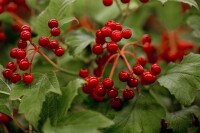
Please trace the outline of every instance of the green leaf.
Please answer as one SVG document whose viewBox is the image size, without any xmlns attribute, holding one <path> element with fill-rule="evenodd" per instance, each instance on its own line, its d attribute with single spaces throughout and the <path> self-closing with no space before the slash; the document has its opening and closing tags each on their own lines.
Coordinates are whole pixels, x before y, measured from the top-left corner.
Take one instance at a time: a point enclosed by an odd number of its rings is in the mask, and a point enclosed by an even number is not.
<svg viewBox="0 0 200 133">
<path fill-rule="evenodd" d="M 7 105 L 3 104 L 0 104 L 0 112 L 8 115 L 11 116 L 11 112 Z"/>
<path fill-rule="evenodd" d="M 194 37 L 200 38 L 200 22 L 199 24 L 200 20 L 200 16 L 198 15 L 192 15 L 194 16 L 190 16 L 187 20 L 187 24 L 193 29 L 193 33 Z"/>
<path fill-rule="evenodd" d="M 196 94 L 197 90 L 199 90 L 200 88 L 200 83 L 199 85 L 200 79 L 200 55 L 191 53 L 191 54 L 188 55 L 184 57 L 183 61 L 179 64 L 176 64 L 172 63 L 168 66 L 166 74 L 160 77 L 158 80 L 158 81 L 162 87 L 163 86 L 169 90 L 171 94 L 173 94 L 179 102 L 185 105 L 189 105 L 194 101 Z"/>
<path fill-rule="evenodd" d="M 13 23 L 13 19 L 11 15 L 7 12 L 4 12 L 0 14 L 0 21 L 2 22 Z"/>
<path fill-rule="evenodd" d="M 155 133 L 159 132 L 160 128 L 160 120 L 165 117 L 166 112 L 165 111 L 165 110 L 156 100 L 151 94 L 147 92 L 143 92 L 143 93 L 138 96 L 139 97 L 135 97 L 135 100 L 131 101 L 131 103 L 124 108 L 123 109 L 114 119 L 115 125 L 106 131 L 106 133 L 151 133 Z"/>
<path fill-rule="evenodd" d="M 100 131 L 99 129 L 108 127 L 114 124 L 113 123 L 113 122 L 105 117 L 99 113 L 87 110 L 82 110 L 84 111 L 69 113 L 66 118 L 62 118 L 64 119 L 56 126 L 53 126 L 51 125 L 49 120 L 46 122 L 43 128 L 43 132 L 46 133 L 100 133 Z"/>
<path fill-rule="evenodd" d="M 71 18 L 71 9 L 70 7 L 75 0 L 51 0 L 49 4 L 46 9 L 42 12 L 41 13 L 36 19 L 37 20 L 32 20 L 32 24 L 34 29 L 38 35 L 44 35 L 48 36 L 50 33 L 50 29 L 48 27 L 48 21 L 53 18 L 57 19 L 59 21 L 64 18 Z"/>
<path fill-rule="evenodd" d="M 77 55 L 81 53 L 85 48 L 93 42 L 94 42 L 94 38 L 93 37 L 90 33 L 83 29 L 79 30 L 76 31 L 72 32 L 71 32 L 68 34 L 66 39 L 65 42 L 67 44 L 69 52 L 72 55 Z"/>
<path fill-rule="evenodd" d="M 24 114 L 26 119 L 36 128 L 38 124 L 38 120 L 41 118 L 39 117 L 42 107 L 44 100 L 45 102 L 45 97 L 49 92 L 53 92 L 57 94 L 61 94 L 60 87 L 56 76 L 55 73 L 51 72 L 50 73 L 44 74 L 34 74 L 35 79 L 34 81 L 31 85 L 27 85 L 21 82 L 15 85 L 16 86 L 12 89 L 10 97 L 13 100 L 15 100 L 22 97 L 21 102 L 19 106 L 19 112 Z"/>
<path fill-rule="evenodd" d="M 193 114 L 195 114 L 198 118 L 199 120 L 200 116 L 200 108 L 196 106 L 192 106 L 192 107 L 187 108 L 177 112 L 173 113 L 168 113 L 167 116 L 167 121 L 169 124 L 169 128 L 172 128 L 173 130 L 173 132 L 178 133 L 186 133 L 188 129 L 188 128 L 192 126 L 192 122 Z"/>
</svg>

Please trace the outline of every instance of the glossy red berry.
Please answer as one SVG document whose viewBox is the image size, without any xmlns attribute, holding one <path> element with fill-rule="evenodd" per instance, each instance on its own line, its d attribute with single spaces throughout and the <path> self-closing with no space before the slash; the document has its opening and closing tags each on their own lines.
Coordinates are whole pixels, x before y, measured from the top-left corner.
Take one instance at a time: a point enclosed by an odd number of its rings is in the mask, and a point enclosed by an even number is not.
<svg viewBox="0 0 200 133">
<path fill-rule="evenodd" d="M 51 49 L 57 49 L 59 46 L 59 42 L 56 40 L 51 40 L 48 47 Z"/>
<path fill-rule="evenodd" d="M 48 46 L 50 42 L 48 37 L 45 37 L 43 36 L 39 38 L 38 42 L 40 46 L 44 47 Z"/>
<path fill-rule="evenodd" d="M 31 32 L 31 30 L 30 26 L 26 25 L 23 25 L 20 30 L 22 32 L 23 31 L 27 31 Z"/>
<path fill-rule="evenodd" d="M 133 68 L 134 73 L 137 75 L 141 75 L 144 71 L 144 69 L 142 65 L 138 64 L 136 64 Z"/>
<path fill-rule="evenodd" d="M 125 71 L 121 71 L 118 76 L 120 81 L 123 82 L 127 82 L 128 81 L 130 77 L 129 73 Z"/>
<path fill-rule="evenodd" d="M 18 48 L 15 48 L 11 49 L 10 53 L 10 57 L 15 58 L 17 58 L 17 54 Z"/>
<path fill-rule="evenodd" d="M 142 43 L 145 44 L 146 42 L 151 43 L 151 36 L 148 34 L 146 34 L 142 36 Z M 146 0 L 144 0 L 144 1 L 145 1 Z"/>
<path fill-rule="evenodd" d="M 102 45 L 100 44 L 95 44 L 92 49 L 92 52 L 97 55 L 101 54 L 102 52 L 103 54 L 103 50 L 104 50 Z"/>
<path fill-rule="evenodd" d="M 101 85 L 97 85 L 94 90 L 94 92 L 97 96 L 102 97 L 104 97 L 106 94 L 106 89 Z"/>
<path fill-rule="evenodd" d="M 3 113 L 0 112 L 0 125 L 4 125 L 10 122 L 11 120 L 11 118 L 7 115 Z"/>
<path fill-rule="evenodd" d="M 32 74 L 26 73 L 23 75 L 23 80 L 25 84 L 31 84 L 33 82 L 34 78 Z"/>
<path fill-rule="evenodd" d="M 26 56 L 26 51 L 23 49 L 19 49 L 17 50 L 17 54 L 16 58 L 19 59 L 24 59 Z"/>
<path fill-rule="evenodd" d="M 134 78 L 130 78 L 127 82 L 127 85 L 132 88 L 133 87 L 137 87 L 138 85 L 138 79 Z"/>
<path fill-rule="evenodd" d="M 144 58 L 142 57 L 138 57 L 140 58 L 137 58 L 137 64 L 139 64 L 143 66 L 145 66 L 147 62 L 148 61 Z"/>
<path fill-rule="evenodd" d="M 105 26 L 109 27 L 113 30 L 117 29 L 116 28 L 117 23 L 116 22 L 112 20 L 108 20 L 105 25 Z"/>
<path fill-rule="evenodd" d="M 144 85 L 146 85 L 154 83 L 156 81 L 156 77 L 153 73 L 152 75 L 152 72 L 148 71 L 146 72 L 144 72 L 141 76 L 141 83 Z"/>
<path fill-rule="evenodd" d="M 113 4 L 113 0 L 103 0 L 103 4 L 106 6 L 111 6 Z"/>
<path fill-rule="evenodd" d="M 160 66 L 157 64 L 153 64 L 151 67 L 151 72 L 156 75 L 160 74 L 161 70 Z"/>
<path fill-rule="evenodd" d="M 122 25 L 120 23 L 116 23 L 115 28 L 115 30 L 121 31 L 122 29 Z"/>
<path fill-rule="evenodd" d="M 121 98 L 117 97 L 113 98 L 110 100 L 110 104 L 112 108 L 119 109 L 121 108 L 123 104 Z"/>
<path fill-rule="evenodd" d="M 149 2 L 149 0 L 140 0 L 140 2 L 145 3 Z"/>
<path fill-rule="evenodd" d="M 108 37 L 111 36 L 112 32 L 112 29 L 110 27 L 106 26 L 102 28 L 101 31 L 101 32 L 104 37 Z"/>
<path fill-rule="evenodd" d="M 19 69 L 24 71 L 28 69 L 30 65 L 30 64 L 27 59 L 22 59 L 19 63 Z"/>
<path fill-rule="evenodd" d="M 107 78 L 103 79 L 102 83 L 105 88 L 107 89 L 111 89 L 113 87 L 114 83 L 112 79 L 110 78 Z"/>
<path fill-rule="evenodd" d="M 48 23 L 49 28 L 59 27 L 58 26 L 59 24 L 57 20 L 55 19 L 51 19 Z"/>
<path fill-rule="evenodd" d="M 109 97 L 110 98 L 114 98 L 118 96 L 118 90 L 114 88 L 110 89 L 107 91 L 108 98 Z"/>
<path fill-rule="evenodd" d="M 55 27 L 51 29 L 51 35 L 54 36 L 59 36 L 60 34 L 60 29 L 56 27 Z"/>
<path fill-rule="evenodd" d="M 98 45 L 99 44 L 103 45 L 105 42 L 105 38 L 100 38 L 102 39 L 96 38 L 95 41 Z"/>
<path fill-rule="evenodd" d="M 89 77 L 87 78 L 89 79 L 86 79 L 88 87 L 92 88 L 96 87 L 99 83 L 98 78 L 93 76 Z"/>
<path fill-rule="evenodd" d="M 103 69 L 100 67 L 102 66 L 98 67 L 93 70 L 93 72 L 96 77 L 100 77 L 102 75 Z"/>
<path fill-rule="evenodd" d="M 8 69 L 5 69 L 5 71 L 4 69 L 2 73 L 5 79 L 10 79 L 12 75 L 13 71 L 12 73 L 12 70 Z"/>
<path fill-rule="evenodd" d="M 119 42 L 122 38 L 122 34 L 121 31 L 118 30 L 114 30 L 111 35 L 111 40 L 115 42 Z"/>
<path fill-rule="evenodd" d="M 82 68 L 79 73 L 79 75 L 81 78 L 85 78 L 88 77 L 89 73 L 87 69 L 83 68 Z"/>
<path fill-rule="evenodd" d="M 102 102 L 104 99 L 104 97 L 101 97 L 97 95 L 96 94 L 94 90 L 93 89 L 91 95 L 94 100 L 98 102 Z"/>
<path fill-rule="evenodd" d="M 20 34 L 20 38 L 24 41 L 27 41 L 31 39 L 31 33 L 29 31 L 25 30 L 26 31 L 22 31 Z"/>
<path fill-rule="evenodd" d="M 27 42 L 22 40 L 21 39 L 18 43 L 18 47 L 19 49 L 23 49 L 27 48 Z"/>
<path fill-rule="evenodd" d="M 54 52 L 56 56 L 62 56 L 65 52 L 65 50 L 61 47 L 60 47 L 56 49 L 55 50 Z"/>
<path fill-rule="evenodd" d="M 123 97 L 125 100 L 129 100 L 133 99 L 134 95 L 134 91 L 133 90 L 129 88 L 130 89 L 125 89 L 123 92 Z"/>
<path fill-rule="evenodd" d="M 132 34 L 132 33 L 131 29 L 127 29 L 129 28 L 125 29 L 122 31 L 122 37 L 126 39 L 127 39 L 131 38 Z"/>
<path fill-rule="evenodd" d="M 151 50 L 152 52 L 152 47 L 150 43 L 148 42 L 146 42 L 145 44 L 144 42 L 143 49 L 146 53 L 152 53 Z"/>
<path fill-rule="evenodd" d="M 118 44 L 114 42 L 110 42 L 108 43 L 107 44 L 107 51 L 112 54 L 113 54 L 117 53 L 118 49 Z"/>
<path fill-rule="evenodd" d="M 99 39 L 103 39 L 104 37 L 101 31 L 102 30 L 97 30 L 96 33 L 96 37 Z"/>
<path fill-rule="evenodd" d="M 10 79 L 12 83 L 16 83 L 20 81 L 21 80 L 21 76 L 17 73 L 13 73 Z"/>
<path fill-rule="evenodd" d="M 87 94 L 91 94 L 93 88 L 90 87 L 86 84 L 84 84 L 82 88 L 82 91 Z"/>
<path fill-rule="evenodd" d="M 6 11 L 11 12 L 15 12 L 17 9 L 17 4 L 16 4 L 13 2 L 9 2 L 6 8 Z"/>
<path fill-rule="evenodd" d="M 0 41 L 3 42 L 6 40 L 6 36 L 4 32 L 0 32 Z"/>
<path fill-rule="evenodd" d="M 130 0 L 121 0 L 121 2 L 125 4 L 130 2 Z"/>
<path fill-rule="evenodd" d="M 7 66 L 6 64 L 6 69 L 9 69 L 14 72 L 15 70 L 16 72 L 17 66 L 14 62 L 8 62 Z"/>
</svg>

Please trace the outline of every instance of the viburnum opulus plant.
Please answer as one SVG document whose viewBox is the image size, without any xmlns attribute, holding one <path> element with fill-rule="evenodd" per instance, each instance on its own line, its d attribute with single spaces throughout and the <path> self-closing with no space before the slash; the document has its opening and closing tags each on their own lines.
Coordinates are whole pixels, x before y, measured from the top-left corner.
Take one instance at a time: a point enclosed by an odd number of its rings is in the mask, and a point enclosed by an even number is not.
<svg viewBox="0 0 200 133">
<path fill-rule="evenodd" d="M 200 79 L 200 27 L 199 23 L 200 19 L 199 0 L 84 0 L 0 0 L 0 98 L 0 133 L 200 133 L 200 101 L 199 97 Z"/>
</svg>

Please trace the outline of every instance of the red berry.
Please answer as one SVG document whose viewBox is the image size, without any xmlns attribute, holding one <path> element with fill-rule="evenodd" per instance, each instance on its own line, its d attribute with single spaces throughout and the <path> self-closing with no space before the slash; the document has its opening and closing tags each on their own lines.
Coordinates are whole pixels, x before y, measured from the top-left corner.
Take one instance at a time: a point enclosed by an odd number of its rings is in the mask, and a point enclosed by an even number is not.
<svg viewBox="0 0 200 133">
<path fill-rule="evenodd" d="M 90 77 L 89 77 L 86 79 L 88 87 L 92 88 L 96 87 L 99 83 L 98 78 L 93 76 L 92 76 Z"/>
<path fill-rule="evenodd" d="M 113 30 L 117 29 L 116 28 L 116 24 L 118 24 L 116 22 L 112 20 L 108 20 L 105 25 L 105 26 L 109 27 Z"/>
<path fill-rule="evenodd" d="M 121 31 L 118 30 L 114 30 L 111 35 L 111 40 L 115 42 L 119 42 L 122 38 L 122 34 Z"/>
<path fill-rule="evenodd" d="M 124 29 L 122 32 L 122 37 L 126 39 L 127 39 L 131 38 L 132 34 L 132 31 L 131 30 L 127 28 L 128 29 Z"/>
<path fill-rule="evenodd" d="M 22 70 L 27 70 L 28 69 L 30 64 L 27 59 L 22 59 L 19 63 L 19 69 Z"/>
<path fill-rule="evenodd" d="M 4 32 L 0 32 L 0 41 L 3 42 L 6 40 L 6 36 Z"/>
<path fill-rule="evenodd" d="M 54 52 L 56 56 L 62 56 L 65 52 L 65 50 L 61 47 L 60 47 L 56 49 L 55 50 Z"/>
<path fill-rule="evenodd" d="M 88 77 L 89 73 L 87 69 L 83 68 L 82 68 L 79 73 L 79 75 L 81 78 L 85 78 Z"/>
<path fill-rule="evenodd" d="M 96 101 L 98 102 L 102 102 L 104 99 L 104 97 L 99 97 L 101 96 L 96 95 L 95 91 L 93 90 L 91 94 L 92 98 Z"/>
<path fill-rule="evenodd" d="M 25 30 L 26 31 L 22 31 L 20 34 L 20 38 L 24 41 L 27 41 L 31 39 L 31 33 L 29 31 Z"/>
<path fill-rule="evenodd" d="M 101 54 L 103 51 L 104 50 L 102 45 L 100 44 L 95 44 L 92 49 L 93 53 L 97 55 Z"/>
<path fill-rule="evenodd" d="M 123 82 L 127 82 L 129 80 L 130 76 L 128 73 L 129 72 L 123 71 L 121 71 L 118 76 L 120 81 Z"/>
<path fill-rule="evenodd" d="M 11 12 L 15 12 L 17 9 L 17 4 L 16 4 L 13 2 L 9 2 L 9 3 L 6 8 L 6 11 Z"/>
<path fill-rule="evenodd" d="M 118 96 L 118 90 L 114 88 L 110 89 L 107 91 L 108 98 L 109 97 L 110 98 L 114 98 Z"/>
<path fill-rule="evenodd" d="M 110 42 L 108 43 L 107 44 L 107 51 L 112 54 L 113 54 L 117 53 L 118 49 L 118 44 L 114 42 Z"/>
<path fill-rule="evenodd" d="M 101 31 L 102 30 L 97 30 L 96 33 L 96 37 L 99 39 L 103 39 L 104 37 Z"/>
<path fill-rule="evenodd" d="M 98 67 L 94 69 L 93 72 L 96 77 L 100 77 L 102 75 L 103 69 L 100 67 Z"/>
<path fill-rule="evenodd" d="M 19 49 L 17 50 L 17 54 L 16 58 L 19 59 L 24 59 L 26 56 L 26 51 L 23 49 Z"/>
<path fill-rule="evenodd" d="M 152 47 L 150 43 L 148 42 L 146 42 L 143 46 L 143 50 L 147 53 L 151 53 L 152 51 Z"/>
<path fill-rule="evenodd" d="M 13 73 L 10 79 L 12 83 L 16 83 L 20 81 L 21 80 L 21 76 L 17 73 Z"/>
<path fill-rule="evenodd" d="M 123 92 L 123 96 L 125 100 L 129 100 L 133 98 L 134 96 L 134 91 L 133 90 L 129 88 L 130 89 L 125 89 Z"/>
<path fill-rule="evenodd" d="M 27 42 L 22 40 L 21 39 L 18 43 L 18 48 L 23 49 L 27 48 Z"/>
<path fill-rule="evenodd" d="M 56 27 L 55 27 L 51 29 L 51 35 L 54 36 L 59 36 L 60 34 L 60 29 Z"/>
<path fill-rule="evenodd" d="M 111 36 L 112 32 L 112 29 L 110 27 L 106 26 L 101 29 L 102 34 L 104 37 L 108 37 Z"/>
<path fill-rule="evenodd" d="M 155 82 L 156 80 L 156 76 L 151 73 L 152 72 L 146 71 L 148 72 L 144 72 L 141 76 L 141 83 L 145 85 L 151 84 Z"/>
<path fill-rule="evenodd" d="M 108 89 L 112 88 L 114 84 L 113 80 L 109 78 L 104 78 L 106 79 L 103 79 L 102 83 L 105 88 Z"/>
<path fill-rule="evenodd" d="M 152 73 L 157 75 L 160 74 L 161 70 L 160 66 L 157 64 L 153 64 L 151 67 L 151 71 Z"/>
<path fill-rule="evenodd" d="M 113 4 L 113 0 L 103 0 L 103 4 L 106 6 L 111 6 Z"/>
<path fill-rule="evenodd" d="M 122 29 L 122 25 L 120 23 L 116 23 L 115 28 L 115 30 L 121 31 Z"/>
<path fill-rule="evenodd" d="M 91 94 L 92 90 L 92 88 L 90 86 L 89 88 L 87 84 L 84 84 L 82 88 L 82 91 L 87 94 Z"/>
<path fill-rule="evenodd" d="M 26 25 L 23 25 L 20 30 L 22 32 L 23 31 L 27 31 L 31 32 L 31 30 L 30 26 Z"/>
<path fill-rule="evenodd" d="M 145 66 L 147 62 L 148 61 L 144 58 L 142 57 L 138 57 L 140 58 L 137 58 L 137 63 L 143 66 Z"/>
<path fill-rule="evenodd" d="M 39 38 L 38 42 L 40 46 L 44 47 L 48 46 L 50 42 L 48 37 L 45 37 L 43 36 Z"/>
<path fill-rule="evenodd" d="M 142 65 L 138 64 L 134 66 L 133 69 L 134 73 L 137 75 L 141 75 L 144 71 L 144 69 Z"/>
<path fill-rule="evenodd" d="M 17 54 L 18 48 L 15 48 L 11 49 L 10 53 L 10 57 L 15 58 L 17 58 Z"/>
<path fill-rule="evenodd" d="M 11 120 L 11 118 L 7 115 L 3 113 L 0 112 L 0 125 L 4 125 L 10 122 Z"/>
<path fill-rule="evenodd" d="M 6 2 L 6 0 L 0 0 L 0 5 L 4 5 Z"/>
<path fill-rule="evenodd" d="M 7 63 L 6 69 L 9 69 L 13 71 L 13 72 L 16 71 L 17 67 L 17 65 L 13 62 L 8 62 L 8 65 Z"/>
<path fill-rule="evenodd" d="M 24 83 L 29 84 L 31 84 L 33 82 L 34 78 L 32 74 L 26 73 L 23 75 L 23 79 Z"/>
<path fill-rule="evenodd" d="M 112 99 L 111 98 L 110 103 L 111 107 L 116 109 L 120 109 L 122 106 L 123 105 L 122 100 L 118 97 L 116 97 Z"/>
<path fill-rule="evenodd" d="M 94 92 L 97 96 L 102 97 L 104 97 L 106 94 L 106 89 L 101 85 L 97 85 L 94 90 Z"/>
<path fill-rule="evenodd" d="M 103 45 L 105 42 L 105 38 L 100 38 L 102 39 L 96 38 L 95 41 L 98 45 L 99 44 Z"/>
<path fill-rule="evenodd" d="M 140 0 L 140 2 L 145 3 L 146 3 L 150 0 Z"/>
<path fill-rule="evenodd" d="M 121 0 L 121 2 L 125 4 L 130 2 L 130 0 Z"/>
<path fill-rule="evenodd" d="M 4 12 L 4 6 L 2 5 L 0 5 L 0 14 Z"/>
<path fill-rule="evenodd" d="M 59 46 L 59 42 L 56 40 L 51 40 L 48 47 L 51 49 L 57 49 Z"/>
<path fill-rule="evenodd" d="M 138 79 L 134 78 L 130 78 L 127 82 L 128 86 L 132 88 L 133 87 L 137 87 L 138 85 Z"/>
<path fill-rule="evenodd" d="M 146 42 L 151 43 L 151 36 L 148 34 L 146 34 L 142 36 L 142 43 L 145 44 Z"/>
<path fill-rule="evenodd" d="M 55 19 L 51 19 L 48 23 L 49 28 L 59 27 L 58 26 L 59 24 L 57 20 Z"/>
<path fill-rule="evenodd" d="M 8 69 L 5 69 L 5 71 L 4 69 L 2 73 L 5 79 L 10 79 L 12 75 L 13 71 L 12 73 L 12 70 Z"/>
</svg>

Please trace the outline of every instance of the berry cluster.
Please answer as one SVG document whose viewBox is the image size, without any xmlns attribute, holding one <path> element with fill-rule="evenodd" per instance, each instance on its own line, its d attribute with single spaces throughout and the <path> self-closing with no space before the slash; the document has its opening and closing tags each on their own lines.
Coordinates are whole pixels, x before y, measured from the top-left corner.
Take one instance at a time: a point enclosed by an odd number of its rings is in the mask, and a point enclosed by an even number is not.
<svg viewBox="0 0 200 133">
<path fill-rule="evenodd" d="M 135 93 L 133 88 L 138 91 L 138 86 L 141 82 L 141 85 L 148 85 L 153 83 L 157 80 L 156 75 L 160 74 L 161 70 L 160 66 L 157 64 L 151 64 L 151 70 L 147 70 L 143 67 L 148 63 L 146 59 L 142 57 L 136 57 L 135 53 L 124 49 L 130 45 L 142 47 L 144 49 L 145 45 L 142 46 L 135 42 L 127 44 L 120 48 L 118 44 L 122 38 L 127 39 L 131 38 L 133 32 L 129 28 L 123 29 L 122 25 L 112 20 L 106 22 L 104 27 L 96 31 L 96 44 L 92 48 L 93 53 L 96 54 L 98 58 L 96 60 L 97 68 L 93 69 L 94 76 L 89 74 L 89 71 L 83 67 L 80 71 L 79 74 L 80 77 L 85 79 L 86 83 L 82 87 L 83 92 L 90 95 L 96 101 L 100 102 L 107 98 L 110 99 L 110 103 L 111 107 L 118 109 L 122 107 L 123 103 L 120 92 L 116 87 L 112 78 L 119 59 L 121 58 L 125 63 L 129 71 L 122 70 L 118 75 L 119 81 L 126 82 L 127 86 L 126 89 L 123 89 L 122 94 L 124 101 L 130 100 L 134 98 Z M 114 64 L 111 71 L 109 77 L 103 78 L 104 72 L 108 63 Z M 128 54 L 135 58 L 135 64 L 132 68 L 125 55 Z M 142 38 L 144 44 L 152 42 L 150 36 L 144 35 L 143 40 Z M 149 51 L 150 54 L 153 51 Z"/>
<path fill-rule="evenodd" d="M 54 19 L 53 19 L 49 21 L 48 25 L 51 29 L 51 35 L 48 37 L 40 37 L 38 41 L 38 42 L 40 46 L 35 45 L 32 41 L 31 36 L 31 29 L 29 26 L 25 25 L 21 27 L 20 38 L 19 42 L 18 43 L 18 48 L 13 48 L 10 52 L 10 57 L 17 60 L 15 61 L 17 62 L 8 62 L 8 65 L 7 63 L 6 68 L 2 73 L 5 79 L 9 80 L 13 83 L 16 83 L 21 80 L 20 70 L 21 71 L 25 71 L 29 69 L 31 71 L 28 73 L 23 74 L 22 78 L 25 84 L 31 84 L 34 79 L 34 77 L 32 74 L 32 63 L 36 53 L 40 50 L 41 46 L 52 50 L 57 56 L 62 56 L 64 53 L 64 49 L 60 47 L 58 41 L 54 40 L 49 41 L 49 38 L 53 36 L 57 36 L 60 34 L 60 30 L 58 27 L 58 21 Z M 34 47 L 29 48 L 28 46 L 32 45 Z M 18 67 L 18 72 L 16 72 L 16 71 Z M 31 58 L 28 57 L 32 56 L 31 57 Z"/>
<path fill-rule="evenodd" d="M 106 6 L 111 6 L 112 5 L 114 0 L 103 0 L 103 4 Z M 130 0 L 119 0 L 122 2 L 120 3 L 126 4 L 130 2 Z M 149 2 L 149 0 L 140 0 L 140 2 L 145 3 Z"/>
</svg>

